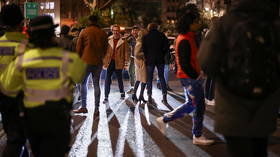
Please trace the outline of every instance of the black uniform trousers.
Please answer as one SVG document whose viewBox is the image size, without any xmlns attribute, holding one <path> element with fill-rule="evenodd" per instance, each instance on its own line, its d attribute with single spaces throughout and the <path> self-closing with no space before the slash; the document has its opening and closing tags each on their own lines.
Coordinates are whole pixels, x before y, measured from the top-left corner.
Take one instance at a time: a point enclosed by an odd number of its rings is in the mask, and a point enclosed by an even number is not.
<svg viewBox="0 0 280 157">
<path fill-rule="evenodd" d="M 71 104 L 66 101 L 64 99 L 60 101 L 48 101 L 41 106 L 32 108 L 25 108 L 25 121 L 27 132 L 27 136 L 29 140 L 31 147 L 33 153 L 35 157 L 64 157 L 69 150 L 70 134 L 70 116 Z"/>
<path fill-rule="evenodd" d="M 22 152 L 22 157 L 24 156 L 24 157 L 28 156 L 27 149 L 23 154 L 23 146 L 25 145 L 26 141 L 25 133 L 24 132 L 23 119 L 20 115 L 20 106 L 22 103 L 22 96 L 18 96 L 15 98 L 10 97 L 6 96 L 0 92 L 0 110 L 2 118 L 3 127 L 5 132 L 7 136 L 7 144 L 3 151 L 2 157 L 19 157 Z"/>
</svg>

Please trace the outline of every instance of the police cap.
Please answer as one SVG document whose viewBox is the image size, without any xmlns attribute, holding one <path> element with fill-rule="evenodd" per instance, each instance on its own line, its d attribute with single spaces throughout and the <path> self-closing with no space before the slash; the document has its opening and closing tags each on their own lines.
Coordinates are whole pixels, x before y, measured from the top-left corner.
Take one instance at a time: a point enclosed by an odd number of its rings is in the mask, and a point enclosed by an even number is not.
<svg viewBox="0 0 280 157">
<path fill-rule="evenodd" d="M 47 30 L 56 28 L 58 25 L 59 24 L 54 24 L 52 17 L 48 15 L 44 15 L 42 16 L 38 16 L 32 19 L 31 20 L 29 24 L 29 32 L 37 31 L 42 30 Z"/>
<path fill-rule="evenodd" d="M 8 5 L 4 5 L 1 9 L 0 15 L 1 23 L 2 25 L 9 26 L 16 26 L 20 25 L 24 18 L 21 10 L 19 6 L 15 4 L 10 4 Z"/>
</svg>

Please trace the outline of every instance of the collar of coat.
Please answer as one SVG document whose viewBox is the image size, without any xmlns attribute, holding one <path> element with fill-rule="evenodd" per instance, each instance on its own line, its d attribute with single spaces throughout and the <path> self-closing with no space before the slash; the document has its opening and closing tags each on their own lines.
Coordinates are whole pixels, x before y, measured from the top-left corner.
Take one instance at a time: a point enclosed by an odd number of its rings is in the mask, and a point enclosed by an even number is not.
<svg viewBox="0 0 280 157">
<path fill-rule="evenodd" d="M 110 45 L 113 49 L 114 43 L 114 41 L 113 36 L 110 36 L 108 39 L 109 46 Z M 116 49 L 121 46 L 124 42 L 125 38 L 121 37 L 118 41 L 116 48 Z"/>
</svg>

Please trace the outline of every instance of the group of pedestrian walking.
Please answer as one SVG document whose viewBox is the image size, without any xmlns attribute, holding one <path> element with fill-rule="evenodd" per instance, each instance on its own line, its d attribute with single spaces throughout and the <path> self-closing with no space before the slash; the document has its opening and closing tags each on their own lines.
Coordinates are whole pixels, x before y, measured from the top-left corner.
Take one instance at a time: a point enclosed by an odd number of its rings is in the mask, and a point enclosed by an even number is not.
<svg viewBox="0 0 280 157">
<path fill-rule="evenodd" d="M 95 110 L 98 115 L 100 105 L 109 104 L 112 79 L 114 72 L 119 86 L 120 99 L 126 98 L 123 80 L 123 70 L 129 70 L 130 88 L 127 94 L 131 94 L 133 102 L 147 103 L 151 105 L 156 103 L 152 95 L 154 70 L 157 69 L 162 93 L 162 103 L 168 106 L 167 95 L 168 86 L 164 74 L 166 56 L 170 53 L 170 47 L 167 36 L 158 30 L 158 25 L 152 22 L 144 29 L 134 26 L 129 37 L 121 36 L 121 27 L 116 24 L 111 27 L 112 35 L 108 36 L 104 30 L 99 26 L 98 16 L 92 14 L 88 19 L 88 26 L 82 30 L 75 39 L 69 35 L 69 26 L 63 26 L 59 38 L 55 38 L 55 29 L 58 25 L 54 23 L 52 17 L 44 15 L 31 19 L 27 28 L 28 37 L 21 33 L 21 25 L 24 18 L 20 8 L 14 4 L 2 6 L 0 14 L 1 25 L 5 27 L 5 32 L 0 38 L 0 111 L 2 116 L 3 128 L 7 135 L 7 145 L 3 153 L 2 157 L 18 156 L 22 154 L 29 156 L 25 144 L 28 138 L 34 157 L 64 157 L 69 150 L 70 132 L 70 125 L 72 106 L 73 83 L 81 83 L 81 107 L 72 112 L 77 113 L 88 113 L 87 106 L 87 95 L 89 78 L 92 78 L 94 90 Z M 176 75 L 179 79 L 184 90 L 185 102 L 173 110 L 156 119 L 160 132 L 166 136 L 166 124 L 182 117 L 186 114 L 193 113 L 192 143 L 198 145 L 210 145 L 214 143 L 213 139 L 206 138 L 203 134 L 203 121 L 205 110 L 205 92 L 203 85 L 206 76 L 216 83 L 215 91 L 216 115 L 215 128 L 217 132 L 224 135 L 230 154 L 235 157 L 266 157 L 268 138 L 276 128 L 276 120 L 278 109 L 280 67 L 279 58 L 280 32 L 279 17 L 272 14 L 271 10 L 269 10 L 270 0 L 241 0 L 232 4 L 232 9 L 220 19 L 215 22 L 200 45 L 197 39 L 197 33 L 200 29 L 202 20 L 197 7 L 192 4 L 181 9 L 176 26 L 178 34 L 175 47 Z M 101 95 L 100 82 L 100 77 L 102 69 L 106 70 L 103 104 L 100 104 Z M 146 88 L 148 99 L 143 98 Z M 206 99 L 213 99 L 213 93 L 208 98 L 206 94 Z M 140 96 L 136 95 L 140 85 Z M 263 7 L 265 2 L 268 7 Z"/>
</svg>

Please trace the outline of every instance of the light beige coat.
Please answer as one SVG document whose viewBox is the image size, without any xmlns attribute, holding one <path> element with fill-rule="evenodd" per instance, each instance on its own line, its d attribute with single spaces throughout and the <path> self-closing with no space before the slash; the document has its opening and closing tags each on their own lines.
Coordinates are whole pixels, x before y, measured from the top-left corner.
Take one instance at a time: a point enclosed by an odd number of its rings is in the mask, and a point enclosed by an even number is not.
<svg viewBox="0 0 280 157">
<path fill-rule="evenodd" d="M 142 41 L 139 39 L 138 38 L 136 43 L 135 50 L 135 60 L 134 58 L 135 66 L 135 70 L 136 80 L 142 82 L 142 83 L 146 83 L 147 81 L 147 73 L 145 61 L 144 56 L 144 54 L 142 50 Z"/>
</svg>

